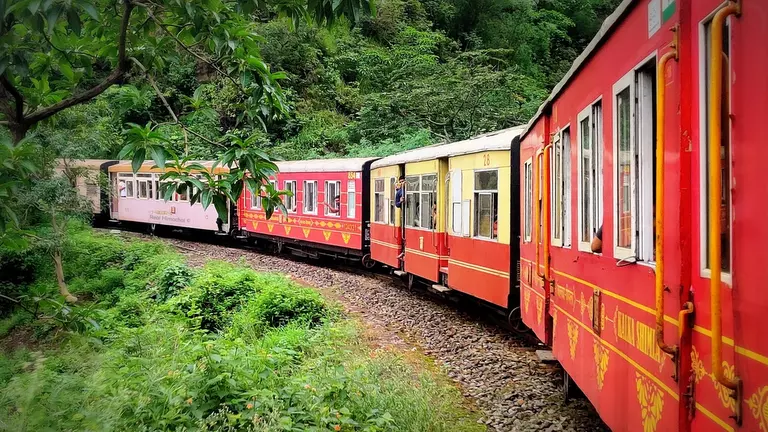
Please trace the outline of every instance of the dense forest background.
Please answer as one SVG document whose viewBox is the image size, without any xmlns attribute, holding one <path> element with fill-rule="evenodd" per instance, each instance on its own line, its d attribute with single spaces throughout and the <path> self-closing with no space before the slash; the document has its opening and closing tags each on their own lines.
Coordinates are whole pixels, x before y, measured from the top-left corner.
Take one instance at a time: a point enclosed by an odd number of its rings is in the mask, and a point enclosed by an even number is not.
<svg viewBox="0 0 768 432">
<path fill-rule="evenodd" d="M 454 141 L 489 131 L 525 123 L 621 0 L 379 0 L 376 16 L 365 18 L 354 28 L 341 21 L 328 30 L 267 14 L 259 21 L 263 57 L 273 70 L 284 71 L 288 77 L 281 82 L 290 107 L 289 113 L 257 130 L 240 121 L 242 101 L 232 83 L 193 61 L 167 63 L 165 72 L 158 76 L 158 86 L 186 126 L 213 141 L 227 132 L 244 138 L 257 134 L 264 150 L 276 157 L 288 159 L 352 156 L 381 156 L 442 141 Z M 33 139 L 63 156 L 74 158 L 115 158 L 124 144 L 122 134 L 126 124 L 167 123 L 169 115 L 154 91 L 137 76 L 129 84 L 112 88 L 91 102 L 61 112 L 38 127 Z M 186 148 L 181 134 L 167 125 L 175 151 L 196 159 L 212 159 L 219 149 L 192 135 Z"/>
</svg>

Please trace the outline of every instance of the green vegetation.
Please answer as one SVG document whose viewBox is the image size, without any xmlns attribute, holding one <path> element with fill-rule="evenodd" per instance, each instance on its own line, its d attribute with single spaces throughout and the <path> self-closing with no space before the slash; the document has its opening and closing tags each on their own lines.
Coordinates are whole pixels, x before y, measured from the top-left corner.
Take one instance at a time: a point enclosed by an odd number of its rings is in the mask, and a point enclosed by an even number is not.
<svg viewBox="0 0 768 432">
<path fill-rule="evenodd" d="M 221 262 L 210 262 L 201 269 L 188 269 L 181 256 L 160 242 L 133 241 L 72 226 L 69 241 L 63 252 L 65 273 L 73 292 L 81 298 L 79 306 L 67 307 L 45 293 L 56 293 L 56 279 L 46 251 L 33 248 L 23 252 L 1 252 L 0 282 L 26 294 L 24 308 L 39 315 L 34 319 L 23 309 L 6 310 L 0 328 L 0 430 L 218 430 L 417 431 L 482 430 L 474 415 L 464 407 L 460 393 L 419 359 L 406 359 L 394 352 L 374 352 L 362 342 L 362 329 L 309 288 L 300 287 L 280 275 L 256 273 L 246 268 Z M 12 279 L 15 274 L 6 266 L 24 266 L 35 270 L 24 280 Z"/>
</svg>

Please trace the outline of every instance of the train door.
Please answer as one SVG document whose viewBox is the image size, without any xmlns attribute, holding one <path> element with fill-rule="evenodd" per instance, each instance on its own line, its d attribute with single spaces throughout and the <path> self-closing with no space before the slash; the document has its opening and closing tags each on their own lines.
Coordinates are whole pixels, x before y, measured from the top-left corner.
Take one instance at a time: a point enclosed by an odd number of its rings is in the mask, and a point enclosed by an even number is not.
<svg viewBox="0 0 768 432">
<path fill-rule="evenodd" d="M 745 1 L 739 3 L 706 0 L 692 2 L 691 39 L 693 43 L 692 135 L 694 139 L 692 187 L 694 216 L 692 227 L 692 281 L 694 317 L 691 345 L 692 393 L 695 397 L 691 425 L 691 430 L 768 430 L 768 346 L 762 322 L 768 309 L 768 293 L 765 289 L 765 267 L 768 255 L 763 245 L 768 239 L 765 217 L 768 212 L 768 188 L 765 181 L 765 161 L 768 154 L 763 138 L 768 96 L 768 56 L 763 55 L 768 34 L 768 3 Z"/>
<path fill-rule="evenodd" d="M 117 178 L 118 174 L 112 171 L 109 175 L 110 190 L 109 197 L 109 204 L 110 220 L 118 220 L 119 216 L 118 209 L 118 196 L 119 198 L 118 182 Z"/>
</svg>

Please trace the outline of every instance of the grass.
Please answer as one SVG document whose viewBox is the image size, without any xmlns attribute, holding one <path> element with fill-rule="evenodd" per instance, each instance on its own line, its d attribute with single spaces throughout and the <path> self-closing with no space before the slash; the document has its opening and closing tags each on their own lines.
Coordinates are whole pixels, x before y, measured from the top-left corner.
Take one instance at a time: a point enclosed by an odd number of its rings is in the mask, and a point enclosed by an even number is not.
<svg viewBox="0 0 768 432">
<path fill-rule="evenodd" d="M 46 342 L 16 343 L 11 351 L 0 353 L 0 430 L 16 431 L 49 430 L 121 430 L 388 431 L 472 431 L 484 429 L 451 382 L 424 359 L 392 350 L 373 350 L 365 341 L 365 328 L 360 323 L 343 317 L 337 306 L 328 303 L 316 292 L 275 274 L 261 274 L 244 267 L 213 261 L 197 272 L 186 268 L 181 256 L 160 242 L 127 241 L 87 230 L 76 231 L 65 259 L 65 270 L 75 289 L 93 302 L 79 306 L 59 321 L 15 313 L 0 321 L 0 338 L 10 339 L 22 333 Z M 51 276 L 38 264 L 34 282 L 16 289 L 56 290 Z M 29 262 L 42 262 L 36 251 L 17 258 Z M 56 317 L 57 308 L 46 305 L 45 313 Z"/>
</svg>

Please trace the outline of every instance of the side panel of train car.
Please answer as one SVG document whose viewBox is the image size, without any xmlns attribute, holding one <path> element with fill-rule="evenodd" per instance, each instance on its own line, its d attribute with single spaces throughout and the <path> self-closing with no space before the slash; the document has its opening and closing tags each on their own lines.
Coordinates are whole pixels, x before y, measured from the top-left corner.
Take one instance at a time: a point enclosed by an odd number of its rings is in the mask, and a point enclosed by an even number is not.
<svg viewBox="0 0 768 432">
<path fill-rule="evenodd" d="M 768 293 L 760 288 L 760 272 L 768 257 L 757 245 L 768 238 L 761 216 L 767 213 L 766 187 L 758 172 L 768 150 L 758 144 L 760 119 L 767 113 L 766 57 L 753 57 L 767 37 L 768 3 L 745 1 L 740 14 L 713 26 L 712 21 L 725 4 L 717 1 L 624 1 L 540 110 L 523 137 L 520 178 L 523 196 L 521 300 L 524 320 L 544 342 L 552 344 L 553 353 L 614 431 L 696 430 L 768 430 L 768 341 L 759 328 L 759 313 L 768 310 Z M 723 274 L 714 297 L 709 289 L 712 278 L 707 259 L 713 254 L 722 258 Z M 719 148 L 708 146 L 713 123 L 709 118 L 713 105 L 723 109 L 714 116 L 723 125 Z M 593 253 L 590 246 L 598 230 L 602 232 L 602 252 Z M 713 177 L 726 186 L 713 188 L 715 199 L 709 198 L 708 185 Z M 708 149 L 718 155 L 720 170 L 706 156 Z M 716 232 L 723 248 L 707 238 L 708 232 Z M 713 38 L 713 28 L 726 28 L 723 36 Z M 712 78 L 721 67 L 725 72 L 719 81 Z M 723 338 L 713 338 L 721 322 Z M 711 57 L 721 58 L 713 71 Z M 710 87 L 715 80 L 723 90 Z"/>
<path fill-rule="evenodd" d="M 59 160 L 55 169 L 57 173 L 68 177 L 74 179 L 77 190 L 80 195 L 87 198 L 92 205 L 94 218 L 107 220 L 109 217 L 109 191 L 102 188 L 101 177 L 102 174 L 106 175 L 108 167 L 117 163 L 118 161 L 89 159 L 90 160 Z"/>
<path fill-rule="evenodd" d="M 511 274 L 512 262 L 510 243 L 514 233 L 515 250 L 517 250 L 517 225 L 511 226 L 511 159 L 510 150 L 502 151 L 489 151 L 450 157 L 449 199 L 448 212 L 449 251 L 448 286 L 452 288 L 504 308 L 508 307 L 510 290 L 510 278 L 516 278 L 516 274 Z"/>
<path fill-rule="evenodd" d="M 375 168 L 371 170 L 370 190 L 373 197 L 371 201 L 371 255 L 374 260 L 396 269 L 401 267 L 401 261 L 399 256 L 402 251 L 403 242 L 402 219 L 402 209 L 396 205 L 396 191 L 399 178 L 403 173 L 398 165 Z"/>
<path fill-rule="evenodd" d="M 369 218 L 368 196 L 367 191 L 370 159 L 345 159 L 341 160 L 278 162 L 279 173 L 270 180 L 277 189 L 291 191 L 293 196 L 284 198 L 287 210 L 287 216 L 277 211 L 267 220 L 259 198 L 246 190 L 239 202 L 239 226 L 244 232 L 283 239 L 289 242 L 310 244 L 314 247 L 362 257 L 367 251 L 368 245 L 366 222 Z"/>
<path fill-rule="evenodd" d="M 144 163 L 137 173 L 132 173 L 131 163 L 120 163 L 113 165 L 108 168 L 111 184 L 113 189 L 110 204 L 110 214 L 112 219 L 124 222 L 132 222 L 168 226 L 179 228 L 196 229 L 215 231 L 219 228 L 217 222 L 218 216 L 216 210 L 212 205 L 205 210 L 200 202 L 190 206 L 189 199 L 189 193 L 181 194 L 175 193 L 171 200 L 165 201 L 160 194 L 160 185 L 159 180 L 162 174 L 159 169 L 153 168 L 154 162 L 149 161 Z M 222 231 L 227 232 L 229 227 L 229 217 L 222 221 Z M 202 164 L 210 166 L 211 162 L 207 162 Z M 218 168 L 216 172 L 221 172 L 222 168 Z"/>
</svg>

